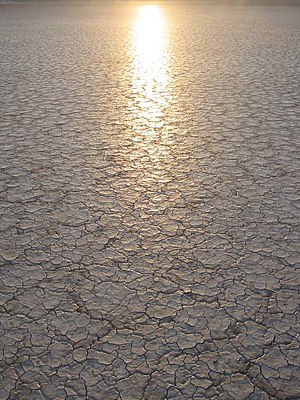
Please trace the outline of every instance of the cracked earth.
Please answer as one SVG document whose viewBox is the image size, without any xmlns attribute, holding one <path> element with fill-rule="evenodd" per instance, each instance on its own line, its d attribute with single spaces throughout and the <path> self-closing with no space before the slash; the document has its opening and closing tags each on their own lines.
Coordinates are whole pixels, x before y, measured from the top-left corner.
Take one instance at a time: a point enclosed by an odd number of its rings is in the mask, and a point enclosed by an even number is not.
<svg viewBox="0 0 300 400">
<path fill-rule="evenodd" d="M 54 399 L 134 400 L 195 399 L 250 400 L 300 400 L 299 303 L 299 168 L 299 9 L 290 7 L 201 8 L 185 6 L 178 12 L 171 7 L 165 9 L 161 35 L 156 65 L 145 64 L 134 35 L 137 5 L 117 8 L 106 6 L 0 6 L 1 130 L 0 182 L 1 186 L 0 259 L 0 343 L 0 399 L 23 400 Z"/>
</svg>

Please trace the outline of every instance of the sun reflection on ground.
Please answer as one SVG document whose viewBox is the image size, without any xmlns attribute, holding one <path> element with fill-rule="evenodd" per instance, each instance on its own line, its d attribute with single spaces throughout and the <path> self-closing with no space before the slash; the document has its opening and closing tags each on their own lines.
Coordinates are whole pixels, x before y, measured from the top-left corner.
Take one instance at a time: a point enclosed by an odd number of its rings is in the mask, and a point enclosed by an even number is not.
<svg viewBox="0 0 300 400">
<path fill-rule="evenodd" d="M 136 125 L 136 134 L 151 134 L 154 130 L 163 126 L 164 120 L 164 110 L 168 103 L 167 86 L 169 82 L 168 69 L 168 39 L 166 31 L 166 25 L 162 9 L 159 6 L 149 5 L 139 7 L 134 25 L 134 51 L 133 74 L 132 80 L 135 99 Z"/>
</svg>

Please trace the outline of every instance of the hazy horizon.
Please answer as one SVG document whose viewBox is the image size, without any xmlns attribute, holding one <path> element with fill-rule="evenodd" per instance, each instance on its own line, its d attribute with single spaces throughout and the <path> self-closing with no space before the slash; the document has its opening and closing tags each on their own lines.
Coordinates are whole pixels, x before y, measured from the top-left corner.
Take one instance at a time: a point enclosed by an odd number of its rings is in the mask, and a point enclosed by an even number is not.
<svg viewBox="0 0 300 400">
<path fill-rule="evenodd" d="M 211 4 L 216 5 L 236 5 L 240 6 L 247 5 L 278 5 L 282 6 L 293 5 L 300 5 L 300 0 L 149 0 L 151 1 L 143 0 L 0 0 L 0 4 L 19 3 L 80 3 L 84 4 L 91 3 L 110 3 L 114 4 L 119 3 L 145 3 L 149 4 L 158 3 L 195 3 L 201 5 Z"/>
</svg>

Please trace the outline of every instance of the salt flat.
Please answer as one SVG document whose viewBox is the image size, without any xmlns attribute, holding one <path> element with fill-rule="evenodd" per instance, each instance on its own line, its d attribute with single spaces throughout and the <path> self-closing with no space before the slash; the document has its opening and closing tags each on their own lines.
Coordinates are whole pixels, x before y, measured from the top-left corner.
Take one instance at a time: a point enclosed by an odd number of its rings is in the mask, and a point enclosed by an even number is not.
<svg viewBox="0 0 300 400">
<path fill-rule="evenodd" d="M 144 6 L 140 4 L 47 4 L 0 5 L 0 155 L 1 214 L 0 233 L 1 374 L 0 399 L 64 399 L 127 400 L 152 399 L 295 400 L 300 398 L 299 339 L 299 204 L 299 53 L 300 7 L 224 7 L 181 4 Z"/>
</svg>

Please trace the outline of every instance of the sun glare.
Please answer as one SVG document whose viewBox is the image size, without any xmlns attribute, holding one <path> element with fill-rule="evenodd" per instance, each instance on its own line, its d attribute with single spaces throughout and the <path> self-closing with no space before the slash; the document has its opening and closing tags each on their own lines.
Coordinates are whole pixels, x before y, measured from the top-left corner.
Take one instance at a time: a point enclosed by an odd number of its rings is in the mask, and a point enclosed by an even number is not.
<svg viewBox="0 0 300 400">
<path fill-rule="evenodd" d="M 140 61 L 144 63 L 149 62 L 153 65 L 156 63 L 157 67 L 163 55 L 164 45 L 164 40 L 163 33 L 164 25 L 163 16 L 159 7 L 153 6 L 143 6 L 139 11 L 136 24 L 136 35 L 137 51 L 141 57 Z M 157 61 L 156 57 L 160 58 Z"/>
<path fill-rule="evenodd" d="M 139 7 L 134 25 L 134 52 L 133 75 L 133 87 L 136 94 L 137 110 L 136 109 L 140 121 L 142 118 L 150 130 L 142 130 L 148 133 L 162 123 L 163 119 L 163 111 L 167 102 L 166 89 L 169 80 L 168 71 L 168 39 L 163 11 L 159 6 L 149 5 Z"/>
</svg>

